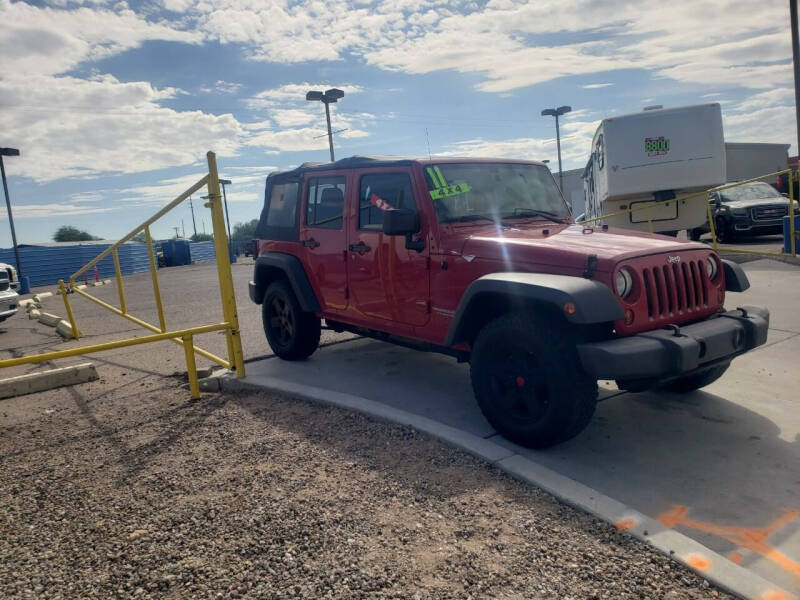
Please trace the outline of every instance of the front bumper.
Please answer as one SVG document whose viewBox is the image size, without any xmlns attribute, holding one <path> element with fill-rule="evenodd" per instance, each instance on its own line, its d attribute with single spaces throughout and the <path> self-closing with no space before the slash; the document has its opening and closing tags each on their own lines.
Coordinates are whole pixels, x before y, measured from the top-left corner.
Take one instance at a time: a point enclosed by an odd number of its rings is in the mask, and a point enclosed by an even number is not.
<svg viewBox="0 0 800 600">
<path fill-rule="evenodd" d="M 702 321 L 681 327 L 651 331 L 634 336 L 578 345 L 578 350 L 584 371 L 598 379 L 625 381 L 666 379 L 690 373 L 718 363 L 728 361 L 766 342 L 769 322 L 769 311 L 763 308 L 746 306 L 739 309 L 719 314 Z"/>
<path fill-rule="evenodd" d="M 18 311 L 19 301 L 19 295 L 14 291 L 9 289 L 0 292 L 0 319 L 4 319 L 13 315 Z"/>
</svg>

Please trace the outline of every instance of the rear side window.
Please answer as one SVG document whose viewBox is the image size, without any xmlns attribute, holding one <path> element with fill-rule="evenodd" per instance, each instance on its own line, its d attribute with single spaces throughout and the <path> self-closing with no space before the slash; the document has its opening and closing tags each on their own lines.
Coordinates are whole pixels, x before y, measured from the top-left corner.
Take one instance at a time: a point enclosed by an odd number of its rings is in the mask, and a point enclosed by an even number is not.
<svg viewBox="0 0 800 600">
<path fill-rule="evenodd" d="M 290 183 L 278 184 L 273 185 L 269 201 L 269 207 L 267 215 L 267 225 L 271 227 L 294 227 L 295 225 L 298 195 L 298 185 L 295 181 Z"/>
<path fill-rule="evenodd" d="M 310 227 L 334 229 L 342 229 L 343 223 L 343 214 L 345 193 L 346 189 L 344 177 L 321 177 L 309 179 L 307 188 L 306 205 L 306 225 Z"/>
<path fill-rule="evenodd" d="M 381 229 L 383 222 L 383 213 L 388 210 L 403 208 L 417 211 L 411 180 L 407 173 L 381 173 L 361 176 L 360 184 L 359 205 L 359 229 Z"/>
</svg>

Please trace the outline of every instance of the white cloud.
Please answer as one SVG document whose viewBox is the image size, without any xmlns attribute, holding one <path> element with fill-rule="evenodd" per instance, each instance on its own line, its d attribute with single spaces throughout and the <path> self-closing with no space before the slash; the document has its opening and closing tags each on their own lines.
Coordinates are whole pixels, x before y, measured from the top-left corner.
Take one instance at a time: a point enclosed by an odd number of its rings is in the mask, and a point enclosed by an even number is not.
<svg viewBox="0 0 800 600">
<path fill-rule="evenodd" d="M 132 173 L 173 166 L 191 164 L 203 159 L 207 149 L 215 150 L 220 157 L 235 155 L 244 130 L 230 114 L 217 116 L 195 111 L 180 112 L 160 106 L 158 102 L 175 94 L 175 89 L 160 90 L 145 82 L 123 83 L 108 75 L 89 80 L 68 77 L 38 76 L 24 79 L 0 80 L 0 98 L 18 107 L 13 111 L 0 111 L 0 128 L 7 143 L 22 150 L 22 156 L 15 161 L 15 174 L 48 181 L 67 176 L 95 176 L 105 173 Z"/>
<path fill-rule="evenodd" d="M 115 210 L 119 207 L 110 207 L 88 206 L 77 204 L 55 203 L 47 203 L 43 204 L 18 204 L 13 207 L 13 215 L 15 219 L 29 219 L 46 218 L 104 213 Z M 5 208 L 0 208 L 0 217 L 7 218 L 7 212 Z"/>
<path fill-rule="evenodd" d="M 129 9 L 123 2 L 114 9 L 81 7 L 70 10 L 63 10 L 49 7 L 39 8 L 23 2 L 0 1 L 0 55 L 3 59 L 0 63 L 0 78 L 16 78 L 31 75 L 51 75 L 63 73 L 88 60 L 98 60 L 137 47 L 146 40 L 165 40 L 189 43 L 200 43 L 204 36 L 196 31 L 184 31 L 164 22 L 149 22 Z"/>
<path fill-rule="evenodd" d="M 592 84 L 588 84 L 581 86 L 585 89 L 596 89 L 608 87 L 615 85 L 612 83 L 596 83 Z"/>
<path fill-rule="evenodd" d="M 239 83 L 229 82 L 223 80 L 219 80 L 211 87 L 206 87 L 200 88 L 200 91 L 207 93 L 230 94 L 237 94 L 243 86 Z"/>
<path fill-rule="evenodd" d="M 292 83 L 264 90 L 254 95 L 248 99 L 247 104 L 250 108 L 265 108 L 297 104 L 301 104 L 305 105 L 308 101 L 305 99 L 307 91 L 318 90 L 323 91 L 335 87 L 344 91 L 346 96 L 358 93 L 364 91 L 361 86 L 351 84 L 339 85 L 334 85 L 327 83 Z"/>
</svg>

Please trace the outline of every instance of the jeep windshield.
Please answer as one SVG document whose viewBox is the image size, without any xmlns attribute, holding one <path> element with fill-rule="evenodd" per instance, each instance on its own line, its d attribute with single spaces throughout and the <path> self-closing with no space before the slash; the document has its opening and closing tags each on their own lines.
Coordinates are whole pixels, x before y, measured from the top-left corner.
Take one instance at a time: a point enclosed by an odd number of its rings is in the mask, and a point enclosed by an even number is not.
<svg viewBox="0 0 800 600">
<path fill-rule="evenodd" d="M 515 163 L 443 163 L 429 165 L 424 170 L 429 193 L 440 223 L 468 222 L 486 220 L 501 222 L 516 219 L 540 218 L 557 222 L 571 222 L 570 213 L 557 188 L 549 169 L 542 165 Z"/>
</svg>

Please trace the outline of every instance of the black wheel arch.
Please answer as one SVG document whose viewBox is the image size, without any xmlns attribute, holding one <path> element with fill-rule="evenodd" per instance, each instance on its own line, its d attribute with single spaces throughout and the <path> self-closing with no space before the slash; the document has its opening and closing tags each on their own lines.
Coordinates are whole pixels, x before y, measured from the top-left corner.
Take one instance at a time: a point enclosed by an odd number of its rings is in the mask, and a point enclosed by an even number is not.
<svg viewBox="0 0 800 600">
<path fill-rule="evenodd" d="M 250 297 L 257 304 L 261 304 L 268 286 L 277 279 L 285 279 L 291 287 L 303 311 L 316 313 L 321 311 L 321 307 L 302 264 L 298 258 L 289 254 L 277 252 L 268 252 L 256 258 L 253 280 L 250 284 Z"/>
<path fill-rule="evenodd" d="M 556 318 L 562 318 L 568 323 L 580 326 L 589 326 L 607 323 L 624 318 L 623 310 L 613 293 L 607 286 L 595 280 L 565 275 L 508 272 L 488 274 L 477 279 L 470 284 L 462 297 L 446 337 L 445 345 L 450 346 L 463 342 L 470 342 L 484 324 L 505 313 L 531 307 L 552 313 Z M 566 303 L 572 303 L 576 309 L 571 314 L 563 310 Z"/>
</svg>

